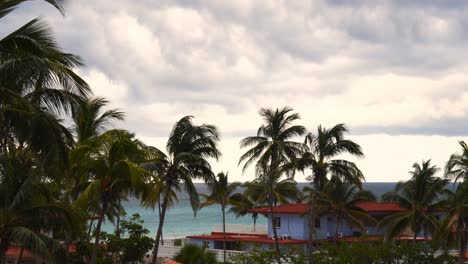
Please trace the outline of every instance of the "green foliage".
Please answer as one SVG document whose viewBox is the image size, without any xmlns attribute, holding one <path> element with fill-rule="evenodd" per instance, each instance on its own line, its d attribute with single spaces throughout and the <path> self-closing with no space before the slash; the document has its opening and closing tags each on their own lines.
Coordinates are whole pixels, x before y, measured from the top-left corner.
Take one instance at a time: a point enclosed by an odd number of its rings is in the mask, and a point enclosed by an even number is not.
<svg viewBox="0 0 468 264">
<path fill-rule="evenodd" d="M 183 247 L 179 253 L 175 256 L 175 260 L 184 264 L 216 264 L 217 262 L 215 254 L 211 252 L 207 252 L 204 248 L 200 248 L 199 246 L 191 244 L 188 244 Z"/>
<path fill-rule="evenodd" d="M 150 231 L 143 226 L 144 221 L 140 219 L 140 214 L 133 214 L 129 220 L 122 220 L 120 230 L 116 230 L 114 234 L 104 235 L 104 241 L 107 245 L 107 249 L 108 255 L 120 255 L 119 259 L 121 263 L 142 261 L 146 253 L 152 248 L 154 241 L 153 239 L 147 236 Z"/>
<path fill-rule="evenodd" d="M 270 264 L 276 262 L 276 255 L 275 251 L 263 250 L 258 248 L 254 248 L 246 254 L 241 254 L 231 255 L 230 260 L 229 258 L 230 263 L 237 264 Z M 307 260 L 304 254 L 304 252 L 299 249 L 293 247 L 289 247 L 281 251 L 280 257 L 283 263 L 287 263 L 302 264 L 306 264 Z"/>
<path fill-rule="evenodd" d="M 329 244 L 320 246 L 312 256 L 312 263 L 317 264 L 412 264 L 432 264 L 436 263 L 447 264 L 453 264 L 458 262 L 456 258 L 445 254 L 437 256 L 435 250 L 428 245 L 424 244 L 405 243 L 397 245 L 390 245 L 378 243 Z M 235 255 L 230 258 L 231 263 L 236 264 L 270 264 L 275 262 L 275 255 L 274 251 L 270 251 L 255 249 L 247 254 Z M 296 248 L 288 248 L 282 251 L 281 258 L 284 263 L 304 264 L 309 263 L 303 252 Z"/>
<path fill-rule="evenodd" d="M 363 263 L 370 264 L 424 264 L 443 263 L 447 264 L 456 263 L 456 258 L 446 255 L 436 256 L 435 250 L 428 245 L 424 244 L 409 243 L 405 243 L 397 245 L 394 244 L 390 245 L 377 242 L 378 243 L 357 243 L 349 244 L 327 245 L 320 248 L 313 254 L 312 263 L 323 264 L 359 264 Z"/>
</svg>

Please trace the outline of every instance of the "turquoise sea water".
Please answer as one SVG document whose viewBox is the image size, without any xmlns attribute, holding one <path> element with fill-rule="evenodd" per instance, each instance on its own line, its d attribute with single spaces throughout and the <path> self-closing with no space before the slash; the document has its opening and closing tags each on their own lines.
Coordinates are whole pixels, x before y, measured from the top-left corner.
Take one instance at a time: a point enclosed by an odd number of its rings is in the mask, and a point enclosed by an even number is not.
<svg viewBox="0 0 468 264">
<path fill-rule="evenodd" d="M 210 233 L 214 225 L 220 225 L 222 221 L 221 211 L 220 207 L 215 205 L 203 208 L 194 216 L 187 197 L 184 193 L 179 193 L 179 203 L 167 211 L 163 231 L 164 238 L 184 237 L 190 235 Z M 138 200 L 132 198 L 125 202 L 124 205 L 127 215 L 130 216 L 135 213 L 139 214 L 145 225 L 150 231 L 150 236 L 154 238 L 158 223 L 158 213 L 157 208 L 154 210 L 141 207 Z M 377 197 L 386 192 L 392 190 L 396 183 L 364 183 L 364 188 L 368 189 L 374 192 Z M 226 214 L 226 224 L 234 224 L 253 225 L 253 221 L 250 215 L 243 217 L 236 218 L 234 214 Z M 103 230 L 107 232 L 113 232 L 114 228 L 111 222 L 106 222 L 103 226 Z M 202 184 L 195 184 L 200 193 L 207 193 L 206 185 Z M 257 221 L 258 226 L 266 224 L 266 217 L 260 216 Z M 299 183 L 300 189 L 308 183 Z"/>
</svg>

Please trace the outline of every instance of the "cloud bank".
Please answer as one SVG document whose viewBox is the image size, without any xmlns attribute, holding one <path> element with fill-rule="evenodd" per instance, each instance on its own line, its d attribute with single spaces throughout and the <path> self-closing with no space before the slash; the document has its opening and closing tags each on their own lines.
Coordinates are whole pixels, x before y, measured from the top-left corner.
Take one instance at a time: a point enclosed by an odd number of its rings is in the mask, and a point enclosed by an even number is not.
<svg viewBox="0 0 468 264">
<path fill-rule="evenodd" d="M 238 142 L 241 137 L 254 134 L 261 121 L 257 114 L 259 108 L 289 105 L 302 115 L 302 124 L 312 130 L 319 124 L 327 126 L 343 122 L 351 127 L 355 139 L 363 145 L 367 157 L 359 161 L 369 181 L 393 181 L 406 178 L 413 162 L 431 158 L 441 167 L 449 155 L 457 150 L 457 140 L 466 137 L 468 129 L 468 47 L 467 18 L 468 4 L 464 1 L 378 1 L 371 0 L 289 1 L 238 1 L 194 0 L 165 1 L 96 0 L 92 1 L 69 1 L 65 18 L 40 0 L 28 3 L 1 21 L 0 34 L 4 35 L 33 17 L 40 16 L 50 23 L 65 49 L 82 56 L 88 66 L 80 72 L 93 88 L 96 95 L 106 96 L 117 107 L 127 112 L 127 121 L 121 125 L 160 147 L 175 121 L 187 114 L 194 115 L 197 121 L 217 124 L 223 134 L 224 159 L 214 167 L 229 171 L 239 180 L 254 178 L 252 174 L 241 175 L 237 162 L 240 152 Z"/>
</svg>

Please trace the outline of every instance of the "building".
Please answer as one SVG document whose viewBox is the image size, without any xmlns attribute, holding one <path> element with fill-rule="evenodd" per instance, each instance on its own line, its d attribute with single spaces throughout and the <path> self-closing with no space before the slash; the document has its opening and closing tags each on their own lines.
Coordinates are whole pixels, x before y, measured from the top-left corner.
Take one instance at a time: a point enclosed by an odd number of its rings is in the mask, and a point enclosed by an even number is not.
<svg viewBox="0 0 468 264">
<path fill-rule="evenodd" d="M 232 232 L 228 230 L 226 234 L 226 248 L 229 250 L 247 250 L 252 247 L 269 248 L 275 243 L 273 232 L 273 228 L 276 228 L 280 246 L 292 246 L 305 247 L 309 240 L 309 215 L 308 217 L 309 206 L 305 204 L 285 204 L 273 207 L 274 216 L 272 221 L 268 220 L 268 229 L 261 233 L 257 232 Z M 345 220 L 338 220 L 330 214 L 324 214 L 315 218 L 315 225 L 313 237 L 313 243 L 319 243 L 334 240 L 338 240 L 350 242 L 359 241 L 365 235 L 366 240 L 383 240 L 385 232 L 385 230 L 377 228 L 375 223 L 365 223 L 365 230 L 362 230 L 358 227 L 352 225 Z M 395 203 L 364 202 L 357 205 L 371 216 L 378 221 L 391 214 L 402 212 L 405 210 Z M 210 234 L 204 235 L 188 236 L 188 242 L 214 249 L 222 249 L 224 237 L 222 232 L 213 232 Z M 268 217 L 269 207 L 260 207 L 248 211 L 251 213 L 257 213 Z M 413 234 L 408 230 L 397 239 L 404 240 L 408 240 L 413 239 Z M 417 236 L 417 240 L 425 240 L 423 229 Z M 434 212 L 435 217 L 441 218 L 444 212 Z M 426 234 L 429 238 L 431 234 Z"/>
</svg>

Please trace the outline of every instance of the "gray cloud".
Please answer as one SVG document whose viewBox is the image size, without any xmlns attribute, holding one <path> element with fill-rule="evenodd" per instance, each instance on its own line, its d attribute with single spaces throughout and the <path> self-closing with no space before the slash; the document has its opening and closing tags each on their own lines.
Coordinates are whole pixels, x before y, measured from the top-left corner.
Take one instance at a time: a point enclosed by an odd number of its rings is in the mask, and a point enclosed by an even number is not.
<svg viewBox="0 0 468 264">
<path fill-rule="evenodd" d="M 146 136 L 163 136 L 177 118 L 186 114 L 193 114 L 211 122 L 217 122 L 227 135 L 240 135 L 257 127 L 259 119 L 255 116 L 259 107 L 289 105 L 301 112 L 307 125 L 313 127 L 319 123 L 347 122 L 357 129 L 356 133 L 375 133 L 373 132 L 452 135 L 465 134 L 462 120 L 467 117 L 468 79 L 463 73 L 467 71 L 468 39 L 465 30 L 468 20 L 465 16 L 468 6 L 465 1 L 372 1 L 363 0 L 343 1 L 225 1 L 162 1 L 97 0 L 91 1 L 69 1 L 65 18 L 40 0 L 26 4 L 2 21 L 0 32 L 3 35 L 36 16 L 43 16 L 53 27 L 58 39 L 65 49 L 81 55 L 88 65 L 82 72 L 99 94 L 109 96 L 116 106 L 128 112 L 127 127 Z M 379 113 L 386 113 L 389 118 L 383 120 Z"/>
</svg>

